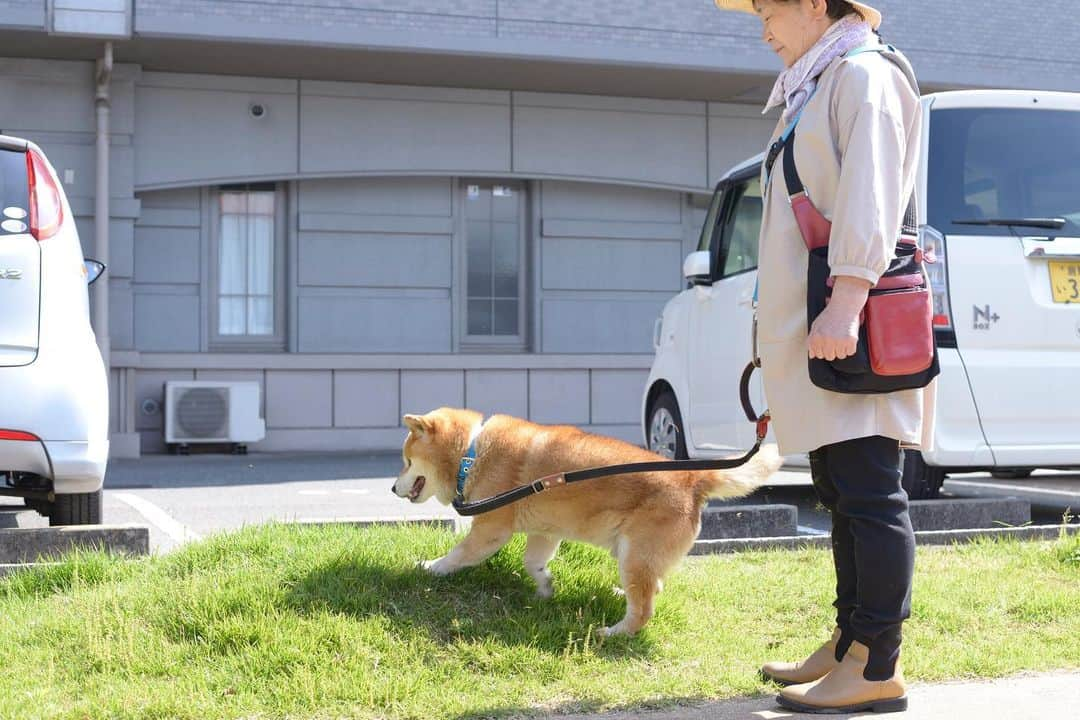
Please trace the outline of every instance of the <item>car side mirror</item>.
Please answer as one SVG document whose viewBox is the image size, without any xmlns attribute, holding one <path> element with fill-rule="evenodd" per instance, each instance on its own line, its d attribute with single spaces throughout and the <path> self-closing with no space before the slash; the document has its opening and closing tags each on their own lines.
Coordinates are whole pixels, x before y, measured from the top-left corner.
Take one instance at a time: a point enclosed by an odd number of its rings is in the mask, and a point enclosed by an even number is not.
<svg viewBox="0 0 1080 720">
<path fill-rule="evenodd" d="M 87 284 L 90 285 L 97 281 L 104 272 L 106 268 L 105 264 L 93 259 L 84 259 L 84 263 L 87 277 Z"/>
<path fill-rule="evenodd" d="M 693 285 L 706 285 L 711 284 L 711 253 L 708 251 L 698 251 L 690 254 L 686 257 L 683 266 L 683 276 Z"/>
</svg>

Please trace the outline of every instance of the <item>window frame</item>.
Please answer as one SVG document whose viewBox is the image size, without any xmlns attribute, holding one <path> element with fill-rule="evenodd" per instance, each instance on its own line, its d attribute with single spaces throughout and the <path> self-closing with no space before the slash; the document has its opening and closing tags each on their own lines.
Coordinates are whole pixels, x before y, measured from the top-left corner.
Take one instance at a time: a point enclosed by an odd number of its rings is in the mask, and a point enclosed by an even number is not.
<svg viewBox="0 0 1080 720">
<path fill-rule="evenodd" d="M 460 178 L 455 184 L 456 202 L 457 265 L 455 297 L 457 306 L 455 338 L 458 352 L 494 352 L 523 353 L 529 351 L 529 299 L 531 276 L 531 258 L 528 252 L 528 237 L 531 218 L 529 211 L 529 186 L 525 181 L 494 178 Z M 519 265 L 518 280 L 518 333 L 512 336 L 472 335 L 468 333 L 468 232 L 466 212 L 468 185 L 499 185 L 512 188 L 517 197 L 519 226 L 518 241 Z"/>
<path fill-rule="evenodd" d="M 286 301 L 286 252 L 287 192 L 283 183 L 245 183 L 216 186 L 209 193 L 209 218 L 208 277 L 209 295 L 207 315 L 208 331 L 208 351 L 215 352 L 283 352 L 287 350 Z M 219 331 L 219 312 L 220 280 L 219 276 L 221 219 L 221 197 L 224 193 L 237 191 L 256 192 L 274 191 L 274 333 L 270 335 L 222 335 Z"/>
</svg>

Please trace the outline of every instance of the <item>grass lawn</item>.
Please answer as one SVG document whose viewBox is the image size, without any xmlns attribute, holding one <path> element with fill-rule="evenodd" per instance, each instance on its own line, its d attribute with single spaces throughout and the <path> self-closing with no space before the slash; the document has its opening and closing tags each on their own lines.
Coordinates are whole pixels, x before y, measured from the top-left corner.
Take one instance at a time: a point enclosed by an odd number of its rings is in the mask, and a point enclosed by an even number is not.
<svg viewBox="0 0 1080 720">
<path fill-rule="evenodd" d="M 415 561 L 439 556 L 455 543 L 452 532 L 429 527 L 327 528 L 267 525 L 213 538 L 165 556 L 132 561 L 82 553 L 57 566 L 22 572 L 0 581 L 0 718 L 305 718 L 453 718 L 664 705 L 775 691 L 755 676 L 762 661 L 802 657 L 830 635 L 831 558 L 825 550 L 759 552 L 690 558 L 668 580 L 651 623 L 635 638 L 598 639 L 594 629 L 620 619 L 625 603 L 611 591 L 618 577 L 611 556 L 587 545 L 565 544 L 552 564 L 557 590 L 553 600 L 539 601 L 521 563 L 522 536 L 482 566 L 438 580 L 413 567 Z M 906 626 L 905 671 L 909 679 L 925 681 L 1006 675 L 1020 670 L 1080 669 L 1080 537 L 1049 543 L 998 541 L 919 549 L 912 619 Z"/>
</svg>

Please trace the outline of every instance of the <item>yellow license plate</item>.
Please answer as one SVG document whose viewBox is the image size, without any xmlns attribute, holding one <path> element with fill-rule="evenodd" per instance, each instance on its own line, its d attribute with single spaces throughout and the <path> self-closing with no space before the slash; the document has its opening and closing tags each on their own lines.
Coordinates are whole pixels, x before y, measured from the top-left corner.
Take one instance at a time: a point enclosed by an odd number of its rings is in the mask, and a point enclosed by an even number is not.
<svg viewBox="0 0 1080 720">
<path fill-rule="evenodd" d="M 1054 303 L 1080 303 L 1080 262 L 1049 261 L 1050 284 Z"/>
</svg>

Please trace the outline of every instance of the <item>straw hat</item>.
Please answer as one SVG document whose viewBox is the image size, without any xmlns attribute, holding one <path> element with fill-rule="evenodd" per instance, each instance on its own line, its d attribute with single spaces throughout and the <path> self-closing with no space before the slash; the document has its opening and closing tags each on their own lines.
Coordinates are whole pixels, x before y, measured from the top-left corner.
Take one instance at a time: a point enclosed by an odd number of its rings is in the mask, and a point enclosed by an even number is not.
<svg viewBox="0 0 1080 720">
<path fill-rule="evenodd" d="M 881 12 L 863 3 L 852 0 L 848 0 L 849 3 L 861 12 L 863 16 L 871 25 L 876 30 L 880 27 L 882 20 Z M 717 7 L 723 10 L 733 10 L 756 14 L 753 4 L 753 0 L 714 0 Z"/>
</svg>

